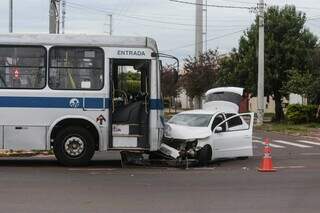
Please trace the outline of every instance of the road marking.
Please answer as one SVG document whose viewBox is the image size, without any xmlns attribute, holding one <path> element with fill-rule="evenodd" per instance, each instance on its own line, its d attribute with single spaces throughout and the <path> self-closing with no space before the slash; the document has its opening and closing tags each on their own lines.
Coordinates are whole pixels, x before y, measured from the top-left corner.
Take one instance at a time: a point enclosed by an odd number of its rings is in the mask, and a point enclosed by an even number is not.
<svg viewBox="0 0 320 213">
<path fill-rule="evenodd" d="M 317 145 L 320 146 L 320 142 L 316 142 L 304 140 L 297 140 L 300 142 L 313 145 Z"/>
<path fill-rule="evenodd" d="M 305 168 L 305 166 L 278 166 L 273 168 L 278 169 L 288 169 L 286 168 L 294 169 Z"/>
<path fill-rule="evenodd" d="M 283 146 L 274 144 L 270 143 L 269 142 L 270 147 L 277 148 L 286 148 Z M 253 140 L 253 142 L 262 144 L 263 146 L 264 144 L 264 142 L 257 140 Z"/>
<path fill-rule="evenodd" d="M 254 139 L 261 139 L 259 140 L 263 139 L 261 137 L 253 136 Z"/>
<path fill-rule="evenodd" d="M 113 171 L 117 169 L 109 168 L 68 168 L 69 171 Z"/>
<path fill-rule="evenodd" d="M 301 153 L 301 155 L 306 155 L 310 156 L 314 155 L 317 156 L 315 155 L 320 155 L 320 153 Z"/>
<path fill-rule="evenodd" d="M 300 144 L 287 141 L 281 140 L 273 140 L 273 142 L 281 143 L 284 144 L 298 147 L 303 148 L 309 148 L 313 146 L 304 145 Z"/>
</svg>

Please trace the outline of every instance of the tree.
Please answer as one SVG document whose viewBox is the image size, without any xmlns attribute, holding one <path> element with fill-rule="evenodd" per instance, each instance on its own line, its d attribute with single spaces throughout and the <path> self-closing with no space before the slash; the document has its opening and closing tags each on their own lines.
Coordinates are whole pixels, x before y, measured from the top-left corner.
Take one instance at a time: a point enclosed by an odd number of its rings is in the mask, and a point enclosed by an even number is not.
<svg viewBox="0 0 320 213">
<path fill-rule="evenodd" d="M 169 98 L 169 102 L 170 102 L 169 106 L 169 110 L 170 110 L 172 103 L 172 99 L 176 97 L 178 95 L 179 91 L 179 89 L 176 77 L 176 70 L 173 66 L 167 65 L 168 66 L 164 66 L 161 75 L 161 89 L 163 96 Z"/>
<path fill-rule="evenodd" d="M 282 89 L 291 93 L 299 94 L 301 96 L 305 98 L 309 98 L 312 93 L 313 87 L 313 77 L 310 73 L 309 71 L 305 72 L 300 72 L 297 70 L 290 70 L 289 73 L 288 81 L 284 83 L 283 87 Z"/>
<path fill-rule="evenodd" d="M 317 37 L 312 34 L 305 26 L 306 21 L 306 17 L 304 13 L 298 12 L 294 6 L 286 6 L 281 9 L 276 6 L 268 8 L 265 14 L 265 96 L 271 95 L 275 101 L 275 119 L 279 121 L 284 118 L 282 106 L 282 98 L 288 95 L 289 91 L 284 87 L 295 69 L 300 73 L 304 73 L 313 69 L 312 62 L 312 56 L 317 44 Z M 237 63 L 234 73 L 236 74 L 239 85 L 244 87 L 251 93 L 256 94 L 257 88 L 258 58 L 257 59 L 258 43 L 258 16 L 255 22 L 244 34 L 240 39 L 239 44 L 239 48 L 236 53 L 237 57 L 232 63 Z M 230 66 L 230 62 L 226 64 Z"/>
<path fill-rule="evenodd" d="M 186 90 L 187 95 L 191 98 L 196 98 L 198 104 L 199 105 L 195 107 L 201 108 L 201 98 L 205 92 L 215 86 L 216 81 L 217 77 L 218 67 L 218 50 L 210 50 L 202 54 L 197 58 L 188 56 L 190 57 L 184 59 L 184 74 L 181 76 L 180 81 L 181 86 Z"/>
</svg>

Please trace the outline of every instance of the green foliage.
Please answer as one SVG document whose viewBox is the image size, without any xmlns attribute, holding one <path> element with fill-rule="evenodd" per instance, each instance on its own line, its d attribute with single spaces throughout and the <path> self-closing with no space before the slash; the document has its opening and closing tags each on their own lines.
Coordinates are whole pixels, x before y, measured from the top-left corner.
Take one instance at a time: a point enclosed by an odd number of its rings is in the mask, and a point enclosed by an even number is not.
<svg viewBox="0 0 320 213">
<path fill-rule="evenodd" d="M 289 73 L 288 81 L 285 83 L 284 84 L 282 90 L 292 93 L 298 94 L 304 97 L 308 97 L 312 94 L 313 86 L 313 82 L 314 80 L 312 74 L 311 75 L 309 71 L 304 72 L 300 72 L 297 70 L 290 70 Z"/>
<path fill-rule="evenodd" d="M 276 106 L 276 120 L 280 120 L 284 119 L 283 111 L 281 105 L 283 97 L 287 96 L 290 91 L 285 86 L 293 72 L 297 69 L 300 73 L 304 73 L 314 70 L 313 56 L 317 43 L 317 37 L 310 32 L 305 26 L 306 20 L 305 14 L 296 10 L 295 6 L 286 6 L 280 9 L 276 6 L 269 7 L 265 13 L 265 95 L 273 95 Z M 238 51 L 233 51 L 228 59 L 222 60 L 221 67 L 222 75 L 226 73 L 230 74 L 229 81 L 225 78 L 219 81 L 222 85 L 234 85 L 245 87 L 247 91 L 255 95 L 257 90 L 258 57 L 257 59 L 258 47 L 258 16 L 253 24 L 244 34 L 240 39 Z"/>
<path fill-rule="evenodd" d="M 217 50 L 210 50 L 202 54 L 197 58 L 193 57 L 189 57 L 185 59 L 184 68 L 184 74 L 182 75 L 180 83 L 185 90 L 188 96 L 193 98 L 195 97 L 199 98 L 208 90 L 214 87 L 216 84 L 217 75 L 219 67 L 218 64 L 218 54 Z"/>
<path fill-rule="evenodd" d="M 161 73 L 161 91 L 164 97 L 176 97 L 179 92 L 179 87 L 176 81 L 175 77 L 175 73 L 176 69 L 172 66 L 168 65 L 169 66 L 164 66 Z"/>
<path fill-rule="evenodd" d="M 139 72 L 133 72 L 129 71 L 129 72 L 120 73 L 119 77 L 121 86 L 121 89 L 125 91 L 130 94 L 133 94 L 138 92 L 142 89 L 140 87 L 141 81 L 140 83 L 141 75 Z"/>
<path fill-rule="evenodd" d="M 316 118 L 318 106 L 316 105 L 309 105 L 291 104 L 293 105 L 289 105 L 287 111 L 286 116 L 289 122 L 292 123 L 297 124 L 313 122 L 319 121 L 320 120 Z"/>
</svg>

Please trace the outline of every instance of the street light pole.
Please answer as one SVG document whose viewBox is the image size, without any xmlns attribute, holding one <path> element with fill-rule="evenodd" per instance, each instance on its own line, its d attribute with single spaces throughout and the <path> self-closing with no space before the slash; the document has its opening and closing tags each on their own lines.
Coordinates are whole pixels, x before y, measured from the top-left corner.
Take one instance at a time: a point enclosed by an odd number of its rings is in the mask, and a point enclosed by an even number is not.
<svg viewBox="0 0 320 213">
<path fill-rule="evenodd" d="M 49 0 L 50 4 L 49 9 L 49 33 L 58 34 L 59 32 L 59 26 L 60 22 L 59 18 L 60 14 L 60 0 Z"/>
<path fill-rule="evenodd" d="M 109 35 L 111 36 L 113 32 L 113 28 L 112 23 L 113 25 L 112 21 L 113 22 L 112 18 L 112 14 L 110 14 L 109 17 Z"/>
<path fill-rule="evenodd" d="M 9 33 L 12 33 L 13 31 L 13 0 L 9 0 Z"/>
<path fill-rule="evenodd" d="M 257 122 L 258 126 L 263 124 L 264 112 L 264 65 L 264 0 L 260 0 L 258 5 L 259 29 L 259 47 L 258 58 L 258 82 L 257 89 L 258 87 L 257 95 L 258 93 L 257 102 Z"/>
<path fill-rule="evenodd" d="M 202 54 L 203 50 L 203 0 L 196 0 L 196 12 L 195 19 L 196 17 L 195 26 L 195 57 L 197 58 Z"/>
</svg>

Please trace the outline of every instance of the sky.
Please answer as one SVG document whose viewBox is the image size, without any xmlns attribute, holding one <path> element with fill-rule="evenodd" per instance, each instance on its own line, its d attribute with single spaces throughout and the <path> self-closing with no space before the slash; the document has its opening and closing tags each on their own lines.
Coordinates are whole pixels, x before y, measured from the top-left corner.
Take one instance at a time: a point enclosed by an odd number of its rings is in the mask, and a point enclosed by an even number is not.
<svg viewBox="0 0 320 213">
<path fill-rule="evenodd" d="M 181 59 L 194 54 L 195 32 L 195 6 L 177 3 L 166 0 L 67 0 L 65 33 L 85 33 L 100 34 L 109 32 L 109 26 L 108 15 L 112 13 L 113 19 L 113 35 L 138 36 L 148 36 L 153 38 L 157 41 L 160 52 L 172 54 Z M 243 32 L 251 25 L 255 18 L 255 13 L 244 9 L 228 9 L 208 7 L 208 18 L 207 49 L 218 49 L 221 54 L 229 52 L 233 47 L 237 47 L 239 39 Z M 13 13 L 14 19 L 13 31 L 21 33 L 25 32 L 32 33 L 40 32 L 44 33 L 48 33 L 49 11 L 49 4 L 50 0 L 13 0 Z M 300 10 L 306 13 L 307 17 L 312 19 L 307 21 L 307 27 L 320 38 L 320 9 L 319 0 L 265 0 L 267 6 L 277 5 L 282 6 L 286 4 L 295 5 Z M 207 0 L 208 4 L 255 7 L 259 0 Z M 8 33 L 8 18 L 9 0 L 0 0 L 0 33 Z M 184 1 L 195 2 L 195 0 L 186 0 Z"/>
</svg>

